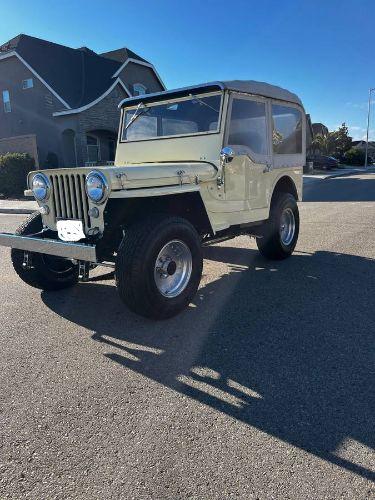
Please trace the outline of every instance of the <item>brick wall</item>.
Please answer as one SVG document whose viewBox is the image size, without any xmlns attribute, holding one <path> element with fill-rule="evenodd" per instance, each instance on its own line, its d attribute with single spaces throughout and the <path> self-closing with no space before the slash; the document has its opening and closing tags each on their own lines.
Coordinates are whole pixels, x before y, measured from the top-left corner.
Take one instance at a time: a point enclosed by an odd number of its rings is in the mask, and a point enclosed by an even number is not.
<svg viewBox="0 0 375 500">
<path fill-rule="evenodd" d="M 39 163 L 37 146 L 37 142 L 36 135 L 33 134 L 29 135 L 25 135 L 13 137 L 8 138 L 0 139 L 0 154 L 11 153 L 28 153 L 33 159 L 34 157 L 36 167 L 39 167 Z"/>
<path fill-rule="evenodd" d="M 64 109 L 64 107 L 37 77 L 35 77 L 25 65 L 14 56 L 0 60 L 0 139 L 6 142 L 15 137 L 35 135 L 37 139 L 39 160 L 42 165 L 45 160 L 48 152 L 53 152 L 61 158 L 61 137 L 52 113 Z M 5 113 L 1 97 L 1 92 L 5 89 L 9 90 L 11 103 L 11 113 Z M 22 81 L 28 78 L 33 78 L 33 87 L 29 89 L 22 89 Z"/>
<path fill-rule="evenodd" d="M 119 126 L 120 112 L 118 108 L 119 102 L 127 96 L 127 95 L 120 85 L 117 85 L 110 94 L 109 94 L 97 104 L 79 114 L 76 132 L 76 139 L 77 161 L 77 165 L 83 165 L 87 159 L 86 134 L 91 131 L 98 130 L 103 130 L 111 132 L 117 136 Z"/>
</svg>

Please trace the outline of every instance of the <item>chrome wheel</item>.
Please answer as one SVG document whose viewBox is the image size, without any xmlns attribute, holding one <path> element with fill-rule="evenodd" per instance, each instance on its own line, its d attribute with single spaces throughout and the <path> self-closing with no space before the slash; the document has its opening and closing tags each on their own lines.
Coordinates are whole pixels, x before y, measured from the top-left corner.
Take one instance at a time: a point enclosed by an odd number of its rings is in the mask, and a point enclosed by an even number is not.
<svg viewBox="0 0 375 500">
<path fill-rule="evenodd" d="M 177 240 L 173 240 L 164 245 L 158 255 L 155 264 L 154 273 L 154 277 L 156 285 L 159 291 L 163 296 L 171 298 L 178 296 L 185 289 L 189 282 L 192 271 L 192 257 L 190 249 L 183 241 Z"/>
<path fill-rule="evenodd" d="M 295 217 L 292 208 L 286 208 L 282 213 L 280 221 L 280 226 L 279 231 L 281 242 L 286 246 L 290 245 L 293 240 L 295 233 L 296 225 L 295 221 Z"/>
</svg>

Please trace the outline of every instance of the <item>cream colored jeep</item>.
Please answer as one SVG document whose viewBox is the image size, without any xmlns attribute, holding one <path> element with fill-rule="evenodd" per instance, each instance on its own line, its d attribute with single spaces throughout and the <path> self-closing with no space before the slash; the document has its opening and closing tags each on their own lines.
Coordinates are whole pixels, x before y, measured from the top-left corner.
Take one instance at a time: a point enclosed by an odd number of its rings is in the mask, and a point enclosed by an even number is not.
<svg viewBox="0 0 375 500">
<path fill-rule="evenodd" d="M 12 247 L 12 260 L 16 272 L 28 284 L 44 290 L 62 289 L 73 285 L 80 279 L 87 280 L 90 269 L 98 265 L 114 267 L 117 287 L 122 299 L 130 309 L 143 316 L 161 318 L 173 316 L 187 306 L 197 292 L 202 272 L 202 246 L 242 235 L 255 236 L 260 253 L 268 259 L 282 259 L 290 256 L 296 246 L 299 230 L 299 215 L 297 203 L 302 193 L 302 169 L 305 162 L 305 115 L 303 107 L 297 96 L 281 88 L 255 81 L 228 81 L 211 83 L 125 99 L 121 104 L 121 119 L 115 165 L 108 167 L 59 169 L 31 172 L 28 177 L 29 192 L 35 196 L 40 208 L 14 234 L 0 234 L 0 244 Z"/>
</svg>

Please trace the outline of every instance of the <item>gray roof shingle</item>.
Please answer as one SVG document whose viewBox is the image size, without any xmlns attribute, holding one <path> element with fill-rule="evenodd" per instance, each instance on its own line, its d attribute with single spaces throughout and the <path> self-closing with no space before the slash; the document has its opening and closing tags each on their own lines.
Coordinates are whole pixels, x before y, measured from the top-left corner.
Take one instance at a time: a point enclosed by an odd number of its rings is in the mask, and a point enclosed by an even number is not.
<svg viewBox="0 0 375 500">
<path fill-rule="evenodd" d="M 72 108 L 77 108 L 90 103 L 102 95 L 114 82 L 113 75 L 129 57 L 143 62 L 147 62 L 129 49 L 125 48 L 101 54 L 98 54 L 86 47 L 75 49 L 26 35 L 21 34 L 0 46 L 0 54 L 15 50 L 50 86 Z"/>
</svg>

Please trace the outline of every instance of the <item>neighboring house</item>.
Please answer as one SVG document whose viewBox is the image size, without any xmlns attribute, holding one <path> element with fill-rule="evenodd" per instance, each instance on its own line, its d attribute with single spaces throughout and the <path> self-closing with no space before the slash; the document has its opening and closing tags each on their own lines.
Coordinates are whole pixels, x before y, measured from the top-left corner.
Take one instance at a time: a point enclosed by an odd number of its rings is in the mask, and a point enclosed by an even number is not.
<svg viewBox="0 0 375 500">
<path fill-rule="evenodd" d="M 312 125 L 313 133 L 314 137 L 319 134 L 320 135 L 327 136 L 329 132 L 328 128 L 323 124 L 321 123 L 313 123 Z"/>
<path fill-rule="evenodd" d="M 312 126 L 311 118 L 310 114 L 306 114 L 306 149 L 307 153 L 309 153 L 311 149 L 312 142 L 314 138 L 314 134 Z"/>
<path fill-rule="evenodd" d="M 364 153 L 366 152 L 366 140 L 355 140 L 357 141 L 352 141 L 352 147 L 361 151 Z M 369 141 L 368 144 L 368 156 L 373 160 L 375 160 L 375 141 Z"/>
<path fill-rule="evenodd" d="M 100 54 L 85 47 L 74 49 L 22 34 L 0 46 L 0 154 L 9 151 L 29 152 L 40 166 L 82 166 L 88 163 L 106 163 L 114 160 L 119 121 L 118 103 L 128 96 L 160 91 L 166 89 L 154 66 L 127 48 L 123 48 Z"/>
</svg>

